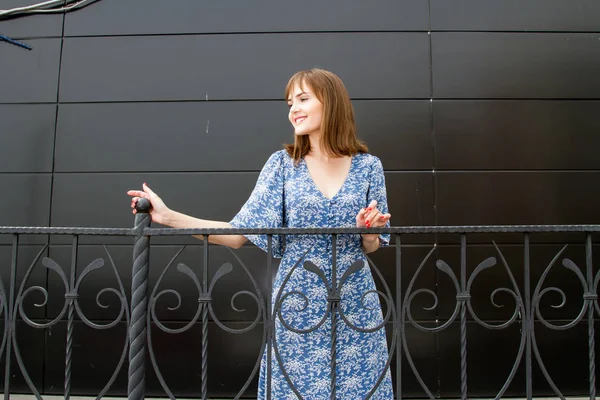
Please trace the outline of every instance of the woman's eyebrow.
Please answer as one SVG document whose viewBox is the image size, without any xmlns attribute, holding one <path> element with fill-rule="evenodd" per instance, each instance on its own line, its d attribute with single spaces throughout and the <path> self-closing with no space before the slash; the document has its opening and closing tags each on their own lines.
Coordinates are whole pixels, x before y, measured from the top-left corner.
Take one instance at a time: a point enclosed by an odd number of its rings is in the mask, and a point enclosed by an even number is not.
<svg viewBox="0 0 600 400">
<path fill-rule="evenodd" d="M 310 94 L 306 92 L 302 92 L 298 94 L 293 97 L 299 97 L 306 94 Z M 288 97 L 287 101 L 289 102 L 293 99 L 290 97 Z"/>
</svg>

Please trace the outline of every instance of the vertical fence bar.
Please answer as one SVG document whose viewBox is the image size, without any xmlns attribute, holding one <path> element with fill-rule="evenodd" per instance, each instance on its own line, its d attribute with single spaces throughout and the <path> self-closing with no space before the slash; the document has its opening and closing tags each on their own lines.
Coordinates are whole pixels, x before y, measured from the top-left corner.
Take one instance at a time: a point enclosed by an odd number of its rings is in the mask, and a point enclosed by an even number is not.
<svg viewBox="0 0 600 400">
<path fill-rule="evenodd" d="M 526 326 L 526 391 L 527 399 L 531 400 L 533 396 L 532 391 L 532 343 L 533 321 L 533 311 L 531 308 L 530 273 L 530 251 L 529 234 L 525 233 L 524 238 L 524 285 L 525 307 L 526 316 L 522 316 L 527 319 L 525 326 Z"/>
<path fill-rule="evenodd" d="M 74 321 L 74 302 L 76 294 L 75 293 L 75 282 L 77 261 L 78 235 L 73 235 L 72 249 L 71 264 L 69 282 L 69 292 L 65 296 L 68 302 L 67 338 L 65 360 L 65 375 L 64 390 L 65 400 L 70 400 L 71 384 L 72 354 Z"/>
<path fill-rule="evenodd" d="M 129 354 L 128 389 L 128 400 L 139 400 L 144 398 L 145 384 L 146 330 L 146 323 L 148 308 L 148 291 L 149 253 L 149 236 L 144 236 L 143 230 L 150 225 L 150 217 L 149 213 L 150 203 L 144 198 L 138 200 L 136 205 L 135 228 L 137 232 L 134 243 L 133 256 L 131 318 L 131 325 L 129 331 L 129 341 L 130 345 Z"/>
<path fill-rule="evenodd" d="M 337 321 L 336 315 L 338 303 L 336 298 L 338 297 L 337 276 L 337 268 L 336 264 L 337 260 L 337 234 L 332 234 L 332 268 L 331 289 L 333 297 L 330 301 L 329 305 L 331 312 L 331 342 L 332 346 L 331 353 L 331 399 L 336 400 L 336 370 L 337 364 L 336 359 L 337 355 L 336 351 Z"/>
<path fill-rule="evenodd" d="M 201 304 L 202 310 L 202 351 L 201 384 L 201 390 L 202 400 L 207 400 L 207 378 L 208 356 L 208 303 L 204 302 Z M 202 291 L 206 296 L 208 293 L 208 280 L 209 258 L 209 236 L 205 234 L 203 249 L 204 267 L 202 279 Z"/>
<path fill-rule="evenodd" d="M 592 244 L 591 233 L 587 233 L 586 240 L 586 276 L 588 284 L 588 337 L 589 371 L 589 385 L 590 399 L 594 400 L 596 396 L 595 375 L 595 344 L 594 313 L 594 303 L 597 298 L 595 291 L 593 279 L 592 248 Z"/>
<path fill-rule="evenodd" d="M 5 357 L 5 371 L 4 394 L 5 400 L 10 398 L 11 359 L 12 351 L 12 333 L 15 328 L 13 325 L 13 319 L 16 323 L 16 318 L 13 317 L 15 312 L 14 308 L 17 270 L 18 253 L 19 235 L 13 235 L 10 273 L 9 288 L 9 298 L 4 300 L 8 302 L 8 325 L 6 328 L 6 333 L 7 337 Z"/>
<path fill-rule="evenodd" d="M 272 314 L 272 309 L 271 305 L 272 299 L 272 290 L 274 282 L 272 275 L 272 241 L 273 239 L 270 233 L 267 237 L 267 279 L 269 280 L 269 284 L 267 288 L 266 302 L 267 318 L 267 337 L 267 359 L 266 396 L 267 400 L 271 400 L 272 392 L 271 394 L 272 371 L 272 345 L 275 326 L 274 317 Z"/>
<path fill-rule="evenodd" d="M 402 318 L 400 318 L 402 305 L 401 302 L 402 297 L 401 276 L 401 239 L 400 234 L 396 234 L 396 238 L 395 242 L 396 248 L 396 307 L 398 320 L 395 322 L 397 331 L 399 333 L 397 337 L 396 364 L 396 385 L 397 399 L 402 400 L 402 383 L 401 385 L 402 377 L 402 340 L 405 333 L 404 330 L 404 322 Z"/>
<path fill-rule="evenodd" d="M 462 299 L 461 304 L 460 340 L 461 373 L 461 400 L 467 400 L 467 347 L 466 324 L 466 301 Z M 461 293 L 462 295 L 466 294 L 466 234 L 461 234 L 461 254 L 460 277 Z"/>
</svg>

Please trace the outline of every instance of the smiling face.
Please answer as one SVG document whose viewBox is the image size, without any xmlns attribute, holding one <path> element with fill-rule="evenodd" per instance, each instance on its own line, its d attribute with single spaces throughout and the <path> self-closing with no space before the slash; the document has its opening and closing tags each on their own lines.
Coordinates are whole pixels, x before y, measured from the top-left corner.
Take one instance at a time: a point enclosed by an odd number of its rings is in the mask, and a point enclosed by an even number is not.
<svg viewBox="0 0 600 400">
<path fill-rule="evenodd" d="M 296 84 L 290 92 L 287 100 L 289 108 L 289 113 L 288 117 L 295 130 L 295 135 L 312 135 L 319 136 L 321 133 L 321 129 L 323 113 L 323 105 L 316 96 L 311 87 L 306 84 L 301 85 Z"/>
<path fill-rule="evenodd" d="M 331 157 L 353 156 L 358 153 L 364 153 L 368 151 L 366 145 L 357 138 L 353 110 L 349 95 L 341 79 L 332 72 L 318 68 L 314 68 L 309 70 L 299 71 L 290 78 L 285 90 L 285 97 L 290 108 L 289 113 L 289 119 L 295 130 L 294 143 L 284 145 L 288 154 L 296 163 L 317 146 Z"/>
</svg>

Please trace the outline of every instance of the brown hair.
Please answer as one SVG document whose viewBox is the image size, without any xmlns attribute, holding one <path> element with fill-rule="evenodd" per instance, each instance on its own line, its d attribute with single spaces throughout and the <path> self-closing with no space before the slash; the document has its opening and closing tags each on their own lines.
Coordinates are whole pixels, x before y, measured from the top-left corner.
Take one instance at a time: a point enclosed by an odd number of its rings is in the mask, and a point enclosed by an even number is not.
<svg viewBox="0 0 600 400">
<path fill-rule="evenodd" d="M 367 146 L 357 138 L 353 108 L 347 91 L 341 79 L 334 73 L 321 69 L 315 68 L 298 72 L 291 77 L 286 87 L 285 94 L 286 102 L 296 85 L 301 87 L 308 86 L 312 89 L 316 97 L 323 105 L 323 114 L 321 124 L 321 145 L 328 155 L 333 157 L 350 156 L 368 152 Z M 294 143 L 283 145 L 289 155 L 296 163 L 310 151 L 310 145 L 309 138 L 304 135 L 295 135 Z"/>
</svg>

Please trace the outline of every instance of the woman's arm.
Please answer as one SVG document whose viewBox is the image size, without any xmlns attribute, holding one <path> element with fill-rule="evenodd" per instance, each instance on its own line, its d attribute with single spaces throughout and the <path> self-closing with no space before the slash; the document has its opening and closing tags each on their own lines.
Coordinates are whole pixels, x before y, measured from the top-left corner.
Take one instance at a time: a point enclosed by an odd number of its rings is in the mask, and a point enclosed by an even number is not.
<svg viewBox="0 0 600 400">
<path fill-rule="evenodd" d="M 385 227 L 392 215 L 388 213 L 382 214 L 377 207 L 377 201 L 373 200 L 368 206 L 359 211 L 356 218 L 356 225 L 358 228 Z M 371 253 L 377 250 L 380 246 L 380 239 L 379 234 L 361 234 L 362 242 L 362 247 L 365 253 Z"/>
<path fill-rule="evenodd" d="M 365 254 L 371 253 L 375 251 L 379 248 L 380 244 L 379 235 L 375 236 L 373 240 L 372 238 L 367 238 L 363 237 L 366 235 L 363 235 L 362 240 L 362 244 L 363 250 Z"/>
<path fill-rule="evenodd" d="M 136 190 L 131 190 L 126 193 L 133 197 L 131 204 L 133 214 L 137 213 L 135 207 L 139 198 L 145 198 L 150 201 L 151 205 L 150 213 L 152 221 L 169 227 L 186 229 L 203 228 L 209 229 L 216 228 L 233 228 L 228 222 L 207 220 L 197 218 L 169 209 L 158 195 L 154 192 L 144 183 L 142 191 Z M 209 242 L 234 248 L 239 248 L 247 241 L 246 237 L 242 235 L 210 235 Z M 193 235 L 199 239 L 204 239 L 202 235 Z"/>
</svg>

